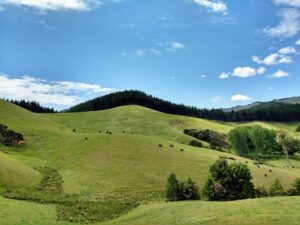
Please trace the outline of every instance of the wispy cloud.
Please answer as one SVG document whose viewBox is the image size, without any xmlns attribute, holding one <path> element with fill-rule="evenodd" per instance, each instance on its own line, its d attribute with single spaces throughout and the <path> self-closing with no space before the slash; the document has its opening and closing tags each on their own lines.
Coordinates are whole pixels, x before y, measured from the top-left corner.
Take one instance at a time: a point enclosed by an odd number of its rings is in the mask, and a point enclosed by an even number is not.
<svg viewBox="0 0 300 225">
<path fill-rule="evenodd" d="M 185 48 L 184 44 L 179 42 L 173 41 L 169 42 L 168 42 L 162 45 L 165 46 L 166 50 L 169 51 L 174 52 L 178 50 L 184 49 Z"/>
<path fill-rule="evenodd" d="M 297 9 L 293 8 L 286 8 L 281 10 L 280 10 L 278 14 L 280 18 L 280 21 L 278 25 L 274 27 L 268 27 L 264 29 L 263 28 L 263 32 L 269 37 L 274 38 L 280 38 L 291 37 L 297 34 L 300 30 L 300 22 L 299 17 L 300 19 L 300 13 Z M 292 2 L 298 2 L 300 1 L 296 0 Z"/>
<path fill-rule="evenodd" d="M 298 0 L 274 0 L 275 3 L 279 5 L 283 5 L 295 7 L 300 7 L 300 1 Z"/>
<path fill-rule="evenodd" d="M 153 48 L 147 49 L 143 49 L 143 48 L 135 50 L 134 55 L 135 56 L 139 57 L 147 55 L 158 56 L 162 55 L 164 53 L 175 53 L 181 50 L 185 49 L 185 45 L 183 43 L 176 41 L 171 41 L 167 42 L 157 42 L 155 47 L 154 45 Z M 126 53 L 128 52 L 123 52 L 122 55 L 122 56 L 126 56 L 131 55 Z"/>
<path fill-rule="evenodd" d="M 101 5 L 101 2 L 98 0 L 0 0 L 0 4 L 8 4 L 17 6 L 21 6 L 33 8 L 43 11 L 67 10 L 84 11 L 91 10 L 93 7 Z"/>
<path fill-rule="evenodd" d="M 226 14 L 228 10 L 227 4 L 223 1 L 219 0 L 193 0 L 193 2 L 199 5 L 208 9 L 213 12 L 220 13 L 224 13 Z"/>
<path fill-rule="evenodd" d="M 136 50 L 135 55 L 139 57 L 144 56 L 145 52 L 144 50 Z"/>
<path fill-rule="evenodd" d="M 42 104 L 51 104 L 61 106 L 71 106 L 76 104 L 82 101 L 82 95 L 98 94 L 105 94 L 117 91 L 113 88 L 106 88 L 96 84 L 79 83 L 75 82 L 67 81 L 48 81 L 36 78 L 29 76 L 24 76 L 20 78 L 12 78 L 5 74 L 0 74 L 0 98 L 16 99 L 17 100 L 23 99 L 33 101 L 37 101 Z"/>
</svg>

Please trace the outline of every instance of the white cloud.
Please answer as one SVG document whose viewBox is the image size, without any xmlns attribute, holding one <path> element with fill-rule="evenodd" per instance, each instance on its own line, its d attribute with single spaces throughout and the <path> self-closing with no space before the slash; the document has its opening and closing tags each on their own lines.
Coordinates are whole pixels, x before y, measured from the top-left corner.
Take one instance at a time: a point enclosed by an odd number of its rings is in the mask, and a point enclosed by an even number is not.
<svg viewBox="0 0 300 225">
<path fill-rule="evenodd" d="M 275 78 L 280 79 L 285 77 L 289 77 L 290 75 L 290 74 L 281 70 L 278 70 L 278 71 L 269 76 L 269 78 Z"/>
<path fill-rule="evenodd" d="M 11 78 L 5 74 L 0 74 L 0 98 L 4 98 L 20 100 L 23 99 L 32 101 L 36 101 L 42 104 L 51 104 L 63 106 L 71 106 L 77 104 L 83 100 L 75 94 L 104 94 L 114 92 L 116 91 L 116 89 L 110 88 L 105 88 L 95 84 L 78 83 L 74 82 L 66 81 L 59 81 L 51 82 L 44 80 L 39 79 L 28 76 L 24 76 L 20 78 Z"/>
<path fill-rule="evenodd" d="M 205 77 L 206 79 L 206 74 L 205 76 L 204 74 L 199 77 L 204 79 Z"/>
<path fill-rule="evenodd" d="M 282 55 L 284 54 L 273 53 L 263 59 L 262 58 L 257 56 L 253 56 L 252 59 L 253 61 L 259 64 L 272 65 L 285 64 L 292 63 L 293 61 L 293 60 L 290 56 Z"/>
<path fill-rule="evenodd" d="M 295 44 L 296 45 L 300 45 L 300 39 L 296 41 Z"/>
<path fill-rule="evenodd" d="M 283 47 L 285 48 L 281 48 L 278 52 L 281 54 L 290 54 L 297 53 L 296 49 L 293 47 Z"/>
<path fill-rule="evenodd" d="M 44 11 L 66 10 L 85 11 L 90 10 L 95 6 L 99 5 L 102 3 L 98 0 L 0 0 L 0 4 L 9 4 L 19 6 L 29 7 Z"/>
<path fill-rule="evenodd" d="M 276 88 L 272 87 L 268 87 L 267 89 L 268 91 L 272 91 Z"/>
<path fill-rule="evenodd" d="M 230 73 L 224 72 L 220 74 L 219 78 L 222 79 L 226 79 L 230 77 Z"/>
<path fill-rule="evenodd" d="M 295 7 L 300 7 L 300 1 L 298 0 L 275 0 L 273 1 L 277 4 L 279 4 Z"/>
<path fill-rule="evenodd" d="M 205 7 L 214 12 L 220 13 L 226 13 L 228 9 L 226 3 L 224 1 L 218 0 L 192 0 L 196 3 L 201 6 Z"/>
<path fill-rule="evenodd" d="M 231 98 L 231 101 L 247 101 L 251 100 L 251 98 L 247 96 L 239 94 L 235 94 L 237 95 L 233 95 Z"/>
<path fill-rule="evenodd" d="M 232 76 L 243 78 L 254 76 L 256 75 L 256 69 L 249 67 L 238 67 L 236 68 L 235 68 L 232 74 Z"/>
<path fill-rule="evenodd" d="M 226 79 L 230 77 L 230 76 L 242 78 L 246 78 L 254 76 L 258 74 L 264 74 L 266 72 L 266 68 L 262 67 L 260 67 L 257 69 L 251 67 L 245 66 L 247 67 L 238 67 L 234 69 L 232 73 L 226 72 L 221 73 L 219 77 L 221 79 Z"/>
<path fill-rule="evenodd" d="M 288 9 L 283 9 L 279 11 L 280 22 L 277 26 L 269 28 L 270 27 L 263 29 L 263 32 L 268 36 L 274 38 L 274 37 L 279 38 L 287 37 L 291 37 L 299 33 L 300 27 L 300 23 L 299 19 L 300 17 L 300 13 L 297 9 L 291 8 L 286 8 Z"/>
</svg>

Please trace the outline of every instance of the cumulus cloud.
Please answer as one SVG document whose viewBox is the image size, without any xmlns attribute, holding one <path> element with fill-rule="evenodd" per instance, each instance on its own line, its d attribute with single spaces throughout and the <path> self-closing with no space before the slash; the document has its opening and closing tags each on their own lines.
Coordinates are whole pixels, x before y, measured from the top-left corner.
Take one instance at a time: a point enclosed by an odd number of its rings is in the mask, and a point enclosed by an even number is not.
<svg viewBox="0 0 300 225">
<path fill-rule="evenodd" d="M 241 94 L 236 94 L 237 95 L 234 95 L 231 97 L 231 101 L 247 101 L 251 100 L 251 97 L 246 96 Z"/>
<path fill-rule="evenodd" d="M 268 27 L 262 30 L 268 36 L 272 38 L 276 38 L 291 37 L 299 33 L 300 27 L 300 23 L 299 19 L 300 17 L 300 13 L 297 9 L 293 8 L 286 8 L 288 9 L 283 9 L 279 11 L 279 13 L 280 21 L 278 25 L 274 27 Z"/>
<path fill-rule="evenodd" d="M 221 73 L 219 77 L 221 79 L 226 79 L 230 77 L 230 76 L 242 78 L 246 78 L 254 76 L 258 74 L 265 74 L 266 70 L 266 68 L 262 67 L 260 67 L 257 69 L 251 67 L 245 66 L 247 67 L 238 67 L 234 69 L 232 73 L 226 72 Z"/>
<path fill-rule="evenodd" d="M 106 88 L 96 84 L 79 83 L 68 81 L 58 81 L 50 82 L 45 80 L 34 78 L 30 76 L 24 76 L 20 78 L 12 78 L 5 74 L 0 74 L 0 98 L 3 98 L 19 100 L 23 99 L 32 101 L 36 101 L 42 104 L 51 104 L 61 106 L 71 106 L 76 104 L 82 101 L 82 99 L 76 95 L 89 94 L 105 94 L 117 91 L 113 88 Z"/>
<path fill-rule="evenodd" d="M 296 45 L 300 45 L 300 39 L 295 42 Z"/>
<path fill-rule="evenodd" d="M 278 71 L 269 76 L 269 78 L 281 79 L 282 78 L 289 77 L 290 75 L 290 74 L 281 70 L 278 70 Z"/>
<path fill-rule="evenodd" d="M 221 13 L 226 13 L 228 10 L 227 6 L 225 2 L 220 0 L 193 0 L 193 2 L 214 12 Z"/>
<path fill-rule="evenodd" d="M 244 78 L 254 76 L 256 75 L 256 69 L 249 67 L 238 67 L 236 68 L 235 68 L 232 74 L 232 76 Z"/>
<path fill-rule="evenodd" d="M 297 53 L 296 49 L 293 47 L 283 47 L 285 48 L 281 48 L 278 52 L 281 54 L 292 54 Z"/>
<path fill-rule="evenodd" d="M 273 53 L 262 59 L 262 58 L 257 56 L 253 56 L 252 59 L 253 61 L 259 64 L 270 65 L 268 66 L 273 65 L 284 64 L 288 64 L 293 62 L 293 60 L 290 56 L 284 55 L 283 54 Z M 282 51 L 287 51 L 285 50 L 284 50 Z"/>
<path fill-rule="evenodd" d="M 83 11 L 91 10 L 92 8 L 93 7 L 101 4 L 100 0 L 0 0 L 0 4 L 9 4 L 17 6 L 22 6 L 34 8 L 43 11 L 68 10 Z"/>
</svg>

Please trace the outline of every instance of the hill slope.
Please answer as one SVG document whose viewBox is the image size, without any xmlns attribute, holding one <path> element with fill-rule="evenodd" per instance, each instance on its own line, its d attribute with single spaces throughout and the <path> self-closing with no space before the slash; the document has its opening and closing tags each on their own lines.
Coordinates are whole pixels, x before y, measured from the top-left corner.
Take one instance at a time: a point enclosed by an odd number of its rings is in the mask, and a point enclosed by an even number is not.
<svg viewBox="0 0 300 225">
<path fill-rule="evenodd" d="M 201 188 L 207 176 L 209 166 L 221 155 L 227 154 L 206 149 L 196 148 L 186 145 L 192 139 L 182 133 L 184 128 L 206 128 L 226 133 L 238 124 L 228 124 L 188 117 L 165 114 L 138 106 L 127 106 L 101 111 L 77 113 L 35 114 L 9 103 L 0 101 L 0 121 L 15 130 L 24 134 L 26 145 L 7 147 L 0 145 L 0 182 L 0 190 L 19 190 L 21 186 L 29 193 L 41 180 L 41 175 L 37 168 L 48 166 L 57 170 L 63 179 L 63 187 L 66 194 L 77 194 L 81 199 L 92 200 L 105 196 L 133 198 L 143 203 L 164 200 L 164 192 L 166 180 L 170 173 L 175 172 L 180 179 L 192 178 Z M 268 187 L 275 178 L 279 178 L 286 187 L 299 175 L 299 168 L 285 169 L 282 165 L 274 164 L 274 168 L 265 165 L 258 169 L 251 161 L 247 159 L 253 175 L 255 184 Z M 20 207 L 31 207 L 38 212 L 32 217 L 40 216 L 44 218 L 44 210 L 48 209 L 39 205 L 15 201 L 0 199 L 5 204 L 12 204 L 10 214 Z M 279 129 L 286 129 L 296 125 L 269 124 L 265 123 L 263 125 Z M 45 218 L 45 224 L 68 224 L 53 222 L 53 214 Z M 22 218 L 29 218 L 20 212 L 16 214 Z M 243 158 L 233 156 L 241 162 L 246 162 Z M 9 223 L 6 216 L 6 225 L 21 223 Z M 112 135 L 106 134 L 107 130 L 112 132 Z M 163 149 L 157 146 L 163 144 Z M 52 213 L 53 208 L 48 207 Z M 32 224 L 25 219 L 26 223 Z M 273 172 L 269 173 L 270 168 Z"/>
</svg>

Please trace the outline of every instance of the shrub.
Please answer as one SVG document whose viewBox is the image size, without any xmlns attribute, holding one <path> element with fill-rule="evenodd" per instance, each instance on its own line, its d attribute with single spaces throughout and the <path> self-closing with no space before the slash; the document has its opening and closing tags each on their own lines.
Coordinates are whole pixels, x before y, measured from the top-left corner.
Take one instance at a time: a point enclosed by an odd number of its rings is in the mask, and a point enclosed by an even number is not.
<svg viewBox="0 0 300 225">
<path fill-rule="evenodd" d="M 247 165 L 240 163 L 236 162 L 229 165 L 227 161 L 223 158 L 219 158 L 210 168 L 211 177 L 209 177 L 204 187 L 203 192 L 209 200 L 237 200 L 242 199 L 251 198 L 255 196 L 255 192 L 253 183 L 251 182 L 252 178 L 250 171 Z"/>
<path fill-rule="evenodd" d="M 270 196 L 274 197 L 277 196 L 282 196 L 286 195 L 286 194 L 282 185 L 279 179 L 275 179 L 275 180 L 271 186 L 269 192 Z"/>
<path fill-rule="evenodd" d="M 300 125 L 296 128 L 296 132 L 300 132 Z"/>
<path fill-rule="evenodd" d="M 177 179 L 175 174 L 171 174 L 168 179 L 167 183 L 166 198 L 170 201 L 177 201 L 179 196 L 179 183 Z"/>
<path fill-rule="evenodd" d="M 203 189 L 203 195 L 207 197 L 209 201 L 221 201 L 225 199 L 226 197 L 226 191 L 224 187 L 219 183 L 214 181 L 212 178 L 213 177 L 209 177 L 206 182 Z"/>
<path fill-rule="evenodd" d="M 195 138 L 199 140 L 204 141 L 210 144 L 215 149 L 226 148 L 228 145 L 226 141 L 225 142 L 226 136 L 226 135 L 218 132 L 207 129 L 205 130 L 187 129 L 186 130 L 185 128 L 184 133 Z"/>
<path fill-rule="evenodd" d="M 199 200 L 200 198 L 199 191 L 198 193 L 198 188 L 191 178 L 188 178 L 188 180 L 184 182 L 179 182 L 177 179 L 175 174 L 171 174 L 168 179 L 167 186 L 166 194 L 166 198 L 170 201 L 174 201 L 193 200 Z"/>
<path fill-rule="evenodd" d="M 8 130 L 8 127 L 2 124 L 0 124 L 0 142 L 6 145 L 15 145 L 24 140 L 23 135 L 14 131 L 10 130 Z"/>
<path fill-rule="evenodd" d="M 191 178 L 188 178 L 188 180 L 179 184 L 179 192 L 181 196 L 180 200 L 200 200 L 200 196 L 198 191 L 198 187 L 196 185 L 192 180 Z"/>
<path fill-rule="evenodd" d="M 258 198 L 265 198 L 269 196 L 267 189 L 265 187 L 261 186 L 262 187 L 257 187 L 255 190 L 255 197 Z"/>
<path fill-rule="evenodd" d="M 288 188 L 287 194 L 290 196 L 299 196 L 300 194 L 300 178 L 296 178 L 294 182 L 293 181 L 292 186 L 289 190 Z"/>
<path fill-rule="evenodd" d="M 203 146 L 203 144 L 202 143 L 195 140 L 192 140 L 192 142 L 191 140 L 189 144 L 194 147 L 197 147 L 202 148 Z"/>
</svg>

